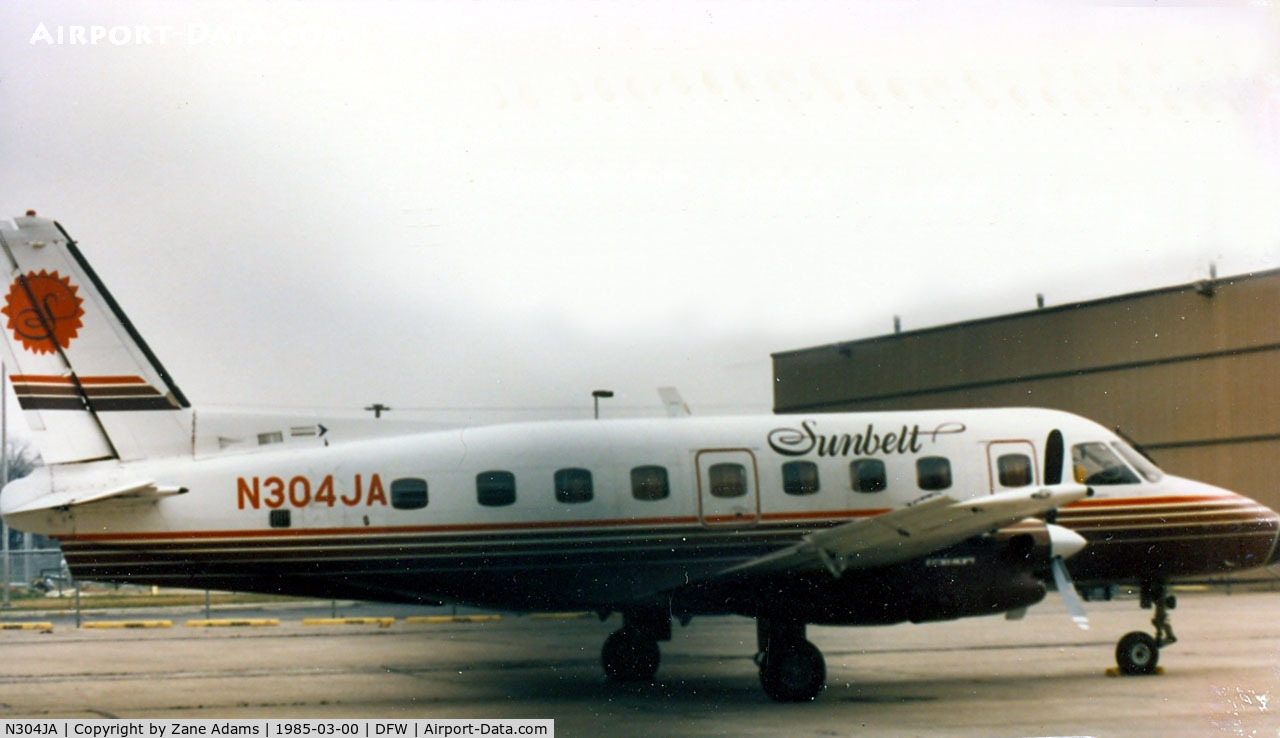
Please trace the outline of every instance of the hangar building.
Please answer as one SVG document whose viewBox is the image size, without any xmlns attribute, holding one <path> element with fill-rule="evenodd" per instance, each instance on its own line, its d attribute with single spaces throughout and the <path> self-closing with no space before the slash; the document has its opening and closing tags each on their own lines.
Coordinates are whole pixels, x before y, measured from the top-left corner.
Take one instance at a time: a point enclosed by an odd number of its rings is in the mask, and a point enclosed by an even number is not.
<svg viewBox="0 0 1280 738">
<path fill-rule="evenodd" d="M 1202 282 L 920 330 L 773 354 L 774 406 L 778 413 L 811 413 L 858 410 L 1020 406 L 1036 406 L 1069 410 L 1121 431 L 1142 446 L 1165 470 L 1233 489 L 1280 510 L 1280 274 L 1280 270 Z"/>
</svg>

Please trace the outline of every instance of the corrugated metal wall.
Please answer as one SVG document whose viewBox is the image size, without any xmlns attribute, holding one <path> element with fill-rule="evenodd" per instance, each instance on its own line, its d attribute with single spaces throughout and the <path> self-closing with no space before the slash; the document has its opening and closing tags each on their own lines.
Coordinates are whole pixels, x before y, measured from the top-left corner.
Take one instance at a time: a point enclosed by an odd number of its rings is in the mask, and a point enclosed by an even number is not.
<svg viewBox="0 0 1280 738">
<path fill-rule="evenodd" d="M 1280 283 L 1280 270 L 850 342 L 774 354 L 775 411 L 808 413 L 850 410 L 1002 406 L 1035 406 L 1066 409 L 1119 429 L 1147 448 L 1168 471 L 1232 488 L 1280 508 Z"/>
</svg>

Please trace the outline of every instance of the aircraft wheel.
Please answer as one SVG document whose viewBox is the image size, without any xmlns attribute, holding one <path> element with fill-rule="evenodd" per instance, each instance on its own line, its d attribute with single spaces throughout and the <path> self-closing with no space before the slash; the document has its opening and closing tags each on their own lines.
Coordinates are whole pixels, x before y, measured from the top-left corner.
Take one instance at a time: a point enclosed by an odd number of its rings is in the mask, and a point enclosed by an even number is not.
<svg viewBox="0 0 1280 738">
<path fill-rule="evenodd" d="M 824 659 L 819 649 L 803 638 L 777 643 L 765 652 L 760 672 L 761 684 L 767 695 L 775 701 L 784 702 L 796 702 L 811 701 L 824 689 L 826 678 Z"/>
<path fill-rule="evenodd" d="M 647 636 L 635 628 L 623 627 L 611 634 L 605 641 L 602 651 L 602 664 L 607 677 L 615 682 L 643 682 L 652 681 L 659 666 L 660 652 L 656 640 Z"/>
<path fill-rule="evenodd" d="M 1155 672 L 1159 656 L 1159 648 L 1154 638 L 1144 632 L 1136 631 L 1127 634 L 1119 640 L 1116 650 L 1116 660 L 1121 673 L 1128 675 L 1140 675 L 1151 674 Z"/>
</svg>

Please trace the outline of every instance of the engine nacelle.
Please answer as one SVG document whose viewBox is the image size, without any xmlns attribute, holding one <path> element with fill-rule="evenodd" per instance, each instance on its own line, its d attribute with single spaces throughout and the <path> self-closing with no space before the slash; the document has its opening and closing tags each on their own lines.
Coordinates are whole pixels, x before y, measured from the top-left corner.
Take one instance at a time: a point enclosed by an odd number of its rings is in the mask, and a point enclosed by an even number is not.
<svg viewBox="0 0 1280 738">
<path fill-rule="evenodd" d="M 768 595 L 740 603 L 736 610 L 751 617 L 786 617 L 817 624 L 843 625 L 890 624 L 906 621 L 925 622 L 1001 613 L 1034 605 L 1045 597 L 1052 556 L 1064 554 L 1076 541 L 1053 536 L 1055 526 L 1031 519 L 989 535 L 975 538 L 912 561 L 870 570 L 849 570 L 837 579 L 826 573 L 778 578 Z"/>
</svg>

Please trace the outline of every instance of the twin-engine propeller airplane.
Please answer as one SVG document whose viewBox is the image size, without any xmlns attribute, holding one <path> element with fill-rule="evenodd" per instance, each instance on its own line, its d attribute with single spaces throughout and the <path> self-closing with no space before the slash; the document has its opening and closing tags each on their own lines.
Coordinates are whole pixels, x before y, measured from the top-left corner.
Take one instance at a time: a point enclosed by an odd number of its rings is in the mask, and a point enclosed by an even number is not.
<svg viewBox="0 0 1280 738">
<path fill-rule="evenodd" d="M 80 579 L 416 603 L 456 602 L 520 612 L 584 609 L 622 615 L 623 625 L 603 644 L 603 670 L 614 681 L 652 680 L 673 619 L 733 613 L 757 619 L 760 679 L 767 695 L 783 702 L 813 699 L 826 684 L 823 656 L 805 637 L 806 624 L 867 625 L 1019 612 L 1041 600 L 1053 579 L 1079 622 L 1084 616 L 1072 583 L 1139 585 L 1144 605 L 1156 607 L 1155 634 L 1133 632 L 1119 641 L 1116 658 L 1125 673 L 1153 671 L 1160 648 L 1172 642 L 1167 584 L 1174 579 L 1259 567 L 1275 560 L 1279 517 L 1271 509 L 1232 492 L 1165 474 L 1116 435 L 1081 417 L 1044 409 L 1003 409 L 711 418 L 696 417 L 503 425 L 385 437 L 311 418 L 223 417 L 194 410 L 60 225 L 30 213 L 0 227 L 9 278 L 3 307 L 9 376 L 45 465 L 2 491 L 0 510 L 9 525 L 57 538 L 74 576 Z"/>
</svg>

